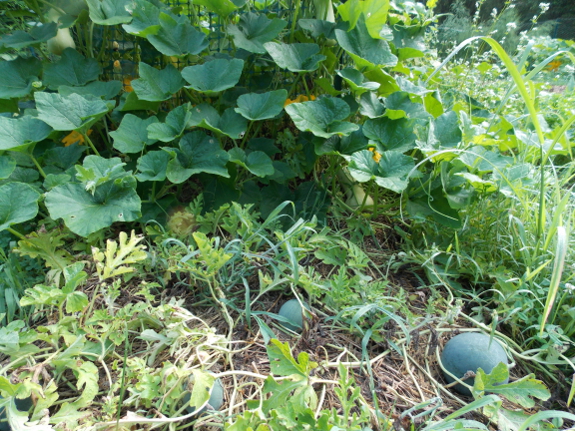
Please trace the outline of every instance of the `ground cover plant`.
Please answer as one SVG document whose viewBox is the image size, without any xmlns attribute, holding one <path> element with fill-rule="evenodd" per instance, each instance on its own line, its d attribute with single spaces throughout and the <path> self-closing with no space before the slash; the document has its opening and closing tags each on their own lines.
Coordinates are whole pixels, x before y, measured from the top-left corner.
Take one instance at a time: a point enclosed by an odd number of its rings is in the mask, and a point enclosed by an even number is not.
<svg viewBox="0 0 575 431">
<path fill-rule="evenodd" d="M 495 39 L 485 36 L 465 40 L 441 61 L 429 44 L 436 20 L 433 0 L 426 4 L 378 0 L 266 2 L 203 0 L 184 5 L 155 1 L 2 2 L 7 29 L 0 39 L 0 71 L 7 79 L 0 83 L 0 226 L 4 234 L 1 286 L 2 425 L 15 429 L 253 429 L 499 429 L 562 428 L 575 418 L 568 410 L 574 393 L 572 350 L 572 161 L 573 111 L 572 43 L 547 40 L 528 42 L 518 54 L 507 53 Z M 458 396 L 444 379 L 438 353 L 451 335 L 465 331 L 483 331 L 503 346 L 515 366 L 476 372 L 470 399 Z M 302 327 L 279 312 L 281 304 L 291 298 L 302 313 Z M 465 51 L 470 62 L 451 63 Z M 555 87 L 566 93 L 553 97 Z"/>
</svg>

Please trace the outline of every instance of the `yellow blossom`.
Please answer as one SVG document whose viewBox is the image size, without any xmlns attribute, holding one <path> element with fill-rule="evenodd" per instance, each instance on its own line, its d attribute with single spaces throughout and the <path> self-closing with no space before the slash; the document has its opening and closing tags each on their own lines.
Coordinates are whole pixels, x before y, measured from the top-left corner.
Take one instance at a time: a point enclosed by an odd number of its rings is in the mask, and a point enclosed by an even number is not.
<svg viewBox="0 0 575 431">
<path fill-rule="evenodd" d="M 84 144 L 85 140 L 83 135 L 76 131 L 72 131 L 61 140 L 65 147 L 67 147 L 75 143 L 77 143 L 80 145 Z M 93 129 L 89 129 L 87 132 L 88 137 L 91 133 Z"/>
<path fill-rule="evenodd" d="M 287 99 L 284 104 L 284 107 L 290 104 L 295 103 L 299 103 L 306 102 L 312 100 L 312 101 L 317 99 L 316 98 L 314 95 L 310 95 L 309 99 L 308 96 L 304 95 L 299 95 L 294 99 Z"/>
<path fill-rule="evenodd" d="M 368 149 L 370 150 L 369 151 L 373 152 L 373 159 L 377 164 L 381 159 L 382 155 L 373 147 Z"/>
</svg>

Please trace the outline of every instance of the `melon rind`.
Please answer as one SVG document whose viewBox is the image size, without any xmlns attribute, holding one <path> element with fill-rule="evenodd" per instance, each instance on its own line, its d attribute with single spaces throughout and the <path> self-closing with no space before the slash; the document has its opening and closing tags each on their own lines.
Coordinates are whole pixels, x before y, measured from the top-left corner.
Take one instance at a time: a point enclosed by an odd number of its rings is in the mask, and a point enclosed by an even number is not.
<svg viewBox="0 0 575 431">
<path fill-rule="evenodd" d="M 487 374 L 491 373 L 494 367 L 501 362 L 508 366 L 508 359 L 504 349 L 495 339 L 490 340 L 490 336 L 482 333 L 469 332 L 460 334 L 452 338 L 445 346 L 441 355 L 441 360 L 444 368 L 452 374 L 459 378 L 463 377 L 468 370 L 476 372 L 479 367 Z M 453 388 L 458 392 L 465 395 L 471 395 L 471 391 L 466 387 L 460 384 L 456 384 Z M 463 381 L 472 387 L 474 383 L 474 378 L 470 378 Z M 445 379 L 451 384 L 454 380 L 453 378 L 444 372 Z M 497 384 L 502 384 L 509 383 L 507 379 Z"/>
</svg>

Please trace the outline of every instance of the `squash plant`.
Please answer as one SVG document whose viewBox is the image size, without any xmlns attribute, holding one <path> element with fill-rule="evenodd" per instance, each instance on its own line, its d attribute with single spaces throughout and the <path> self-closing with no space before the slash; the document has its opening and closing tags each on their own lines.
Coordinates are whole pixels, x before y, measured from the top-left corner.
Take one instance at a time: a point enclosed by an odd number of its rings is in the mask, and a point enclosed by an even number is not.
<svg viewBox="0 0 575 431">
<path fill-rule="evenodd" d="M 389 197 L 389 208 L 398 207 L 398 193 L 405 193 L 408 211 L 413 215 L 430 216 L 453 227 L 459 226 L 459 212 L 474 196 L 478 174 L 475 160 L 452 163 L 471 140 L 462 130 L 474 134 L 472 121 L 462 112 L 444 109 L 439 93 L 426 87 L 422 79 L 427 75 L 425 32 L 434 19 L 432 11 L 419 3 L 382 0 L 353 0 L 337 5 L 328 0 L 294 1 L 291 8 L 275 3 L 204 0 L 182 7 L 171 7 L 156 0 L 111 0 L 61 3 L 30 2 L 28 12 L 35 17 L 28 32 L 15 31 L 0 38 L 0 51 L 6 61 L 1 62 L 0 115 L 0 228 L 22 236 L 10 226 L 36 218 L 39 211 L 63 222 L 74 233 L 86 237 L 119 222 L 145 221 L 164 217 L 180 200 L 203 191 L 207 210 L 230 201 L 257 204 L 264 216 L 284 200 L 298 201 L 298 208 L 321 212 L 327 197 L 319 178 L 332 183 L 331 195 L 337 197 L 338 172 L 344 168 L 342 187 L 365 184 L 369 194 L 354 192 L 354 207 L 381 206 L 383 192 Z M 45 44 L 69 28 L 74 40 L 57 55 Z M 498 150 L 489 149 L 491 156 L 501 160 Z M 478 154 L 477 158 L 490 160 L 488 155 Z"/>
</svg>

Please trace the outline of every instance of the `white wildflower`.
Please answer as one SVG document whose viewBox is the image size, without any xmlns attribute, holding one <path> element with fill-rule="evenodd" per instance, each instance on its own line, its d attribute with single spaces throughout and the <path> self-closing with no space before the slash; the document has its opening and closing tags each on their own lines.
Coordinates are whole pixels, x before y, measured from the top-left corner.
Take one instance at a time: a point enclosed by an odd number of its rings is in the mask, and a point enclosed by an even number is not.
<svg viewBox="0 0 575 431">
<path fill-rule="evenodd" d="M 516 23 L 512 22 L 510 22 L 506 24 L 507 30 L 508 31 L 510 31 L 517 28 L 517 27 Z"/>
<path fill-rule="evenodd" d="M 544 13 L 549 10 L 550 4 L 551 3 L 545 3 L 541 2 L 543 3 L 539 3 L 539 6 L 541 10 L 541 13 Z"/>
</svg>

